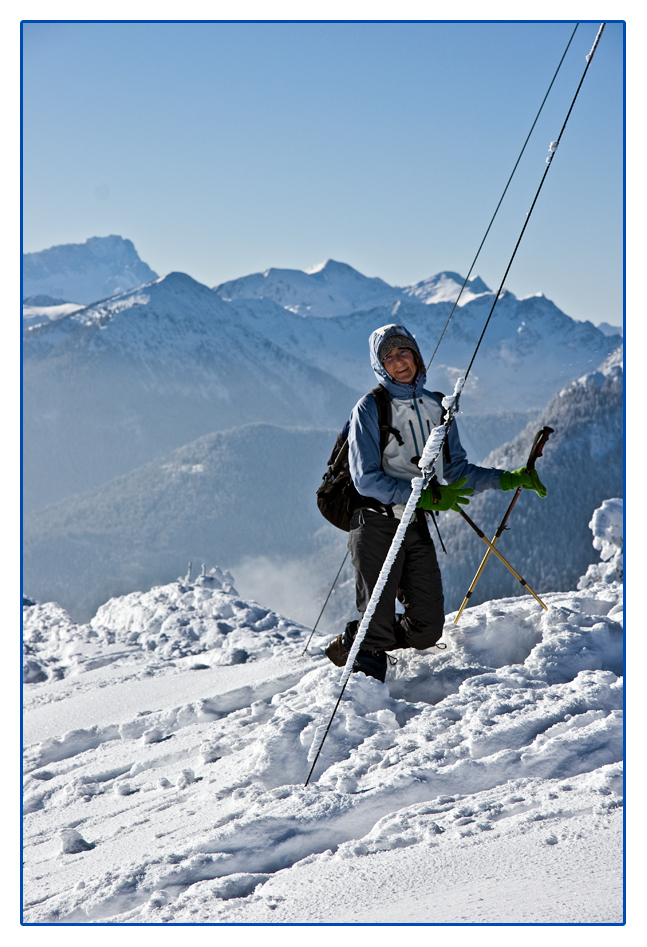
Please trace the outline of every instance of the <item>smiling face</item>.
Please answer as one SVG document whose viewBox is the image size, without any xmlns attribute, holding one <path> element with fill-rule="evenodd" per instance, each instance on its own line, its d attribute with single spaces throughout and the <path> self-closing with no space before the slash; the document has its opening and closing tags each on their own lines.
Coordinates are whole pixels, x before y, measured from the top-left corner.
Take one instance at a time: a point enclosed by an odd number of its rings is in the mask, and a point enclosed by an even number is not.
<svg viewBox="0 0 647 947">
<path fill-rule="evenodd" d="M 415 356 L 413 350 L 406 348 L 397 348 L 388 354 L 382 363 L 389 375 L 394 381 L 405 384 L 411 384 L 417 375 L 417 369 Z"/>
</svg>

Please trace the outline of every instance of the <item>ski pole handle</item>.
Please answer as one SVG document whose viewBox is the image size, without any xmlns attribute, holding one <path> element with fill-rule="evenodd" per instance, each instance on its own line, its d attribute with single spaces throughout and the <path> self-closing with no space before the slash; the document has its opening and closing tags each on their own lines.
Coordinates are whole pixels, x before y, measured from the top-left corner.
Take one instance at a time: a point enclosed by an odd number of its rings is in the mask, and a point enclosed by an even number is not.
<svg viewBox="0 0 647 947">
<path fill-rule="evenodd" d="M 543 449 L 549 438 L 550 434 L 554 433 L 555 430 L 545 425 L 536 435 L 527 461 L 526 468 L 529 471 L 535 468 L 536 459 L 542 455 Z"/>
</svg>

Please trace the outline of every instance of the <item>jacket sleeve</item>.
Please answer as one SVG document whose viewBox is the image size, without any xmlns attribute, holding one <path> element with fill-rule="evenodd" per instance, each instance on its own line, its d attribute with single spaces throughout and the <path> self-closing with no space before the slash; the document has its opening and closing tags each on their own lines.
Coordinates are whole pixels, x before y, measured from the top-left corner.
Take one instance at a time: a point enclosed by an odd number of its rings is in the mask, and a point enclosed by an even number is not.
<svg viewBox="0 0 647 947">
<path fill-rule="evenodd" d="M 461 443 L 456 420 L 454 420 L 450 427 L 448 435 L 448 445 L 451 460 L 449 464 L 445 462 L 443 468 L 444 478 L 448 484 L 454 483 L 463 477 L 467 477 L 467 487 L 474 489 L 475 495 L 489 489 L 501 489 L 499 480 L 503 470 L 495 468 L 487 468 L 472 464 L 468 461 L 466 453 Z"/>
<path fill-rule="evenodd" d="M 373 396 L 368 394 L 358 402 L 351 415 L 348 438 L 350 475 L 356 488 L 362 496 L 374 498 L 383 504 L 406 503 L 411 493 L 410 481 L 386 475 L 381 468 L 380 435 L 377 405 Z"/>
</svg>

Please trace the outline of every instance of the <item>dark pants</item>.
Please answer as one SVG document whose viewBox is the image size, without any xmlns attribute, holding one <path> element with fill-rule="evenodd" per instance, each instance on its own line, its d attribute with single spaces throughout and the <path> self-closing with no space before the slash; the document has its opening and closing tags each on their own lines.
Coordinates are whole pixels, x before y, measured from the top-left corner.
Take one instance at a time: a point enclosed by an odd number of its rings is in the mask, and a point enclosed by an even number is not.
<svg viewBox="0 0 647 947">
<path fill-rule="evenodd" d="M 425 523 L 419 524 L 415 518 L 409 526 L 362 644 L 363 649 L 378 650 L 392 650 L 398 647 L 411 647 L 421 650 L 433 646 L 441 637 L 444 624 L 444 603 L 441 577 L 434 546 Z M 356 512 L 352 517 L 348 545 L 356 575 L 356 604 L 360 615 L 364 613 L 399 523 L 396 519 L 365 509 Z M 404 608 L 396 640 L 395 607 L 396 596 Z"/>
</svg>

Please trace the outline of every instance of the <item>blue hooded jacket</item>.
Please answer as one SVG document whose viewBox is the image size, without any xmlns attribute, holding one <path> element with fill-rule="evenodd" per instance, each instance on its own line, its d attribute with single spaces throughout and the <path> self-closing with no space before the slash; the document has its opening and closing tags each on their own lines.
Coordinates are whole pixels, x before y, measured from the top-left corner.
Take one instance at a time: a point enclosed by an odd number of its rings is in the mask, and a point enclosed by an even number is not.
<svg viewBox="0 0 647 947">
<path fill-rule="evenodd" d="M 403 478 L 391 476 L 382 469 L 378 412 L 374 397 L 369 393 L 360 400 L 352 411 L 348 436 L 350 473 L 355 486 L 360 495 L 373 498 L 384 504 L 405 504 L 411 492 L 410 480 L 421 471 L 406 457 L 397 459 L 404 469 L 408 467 Z M 420 371 L 412 384 L 404 384 L 394 381 L 379 360 L 378 353 L 385 339 L 394 334 L 403 335 L 412 340 L 419 354 L 419 349 L 412 334 L 402 325 L 393 324 L 379 328 L 372 333 L 369 340 L 371 364 L 378 381 L 390 393 L 394 413 L 405 405 L 414 412 L 423 401 L 436 415 L 435 425 L 440 423 L 442 409 L 441 398 L 436 394 L 425 389 L 426 373 Z M 443 479 L 448 483 L 453 483 L 462 478 L 467 477 L 467 485 L 477 493 L 489 489 L 500 489 L 499 479 L 502 471 L 495 468 L 485 468 L 469 463 L 454 420 L 449 431 L 447 441 L 450 459 L 443 464 Z M 385 459 L 390 446 L 395 442 L 391 434 L 385 453 Z M 424 443 L 417 443 L 417 455 L 421 454 Z"/>
</svg>

